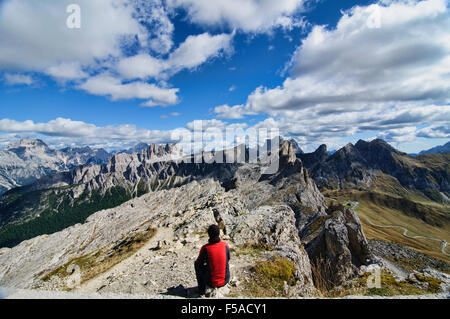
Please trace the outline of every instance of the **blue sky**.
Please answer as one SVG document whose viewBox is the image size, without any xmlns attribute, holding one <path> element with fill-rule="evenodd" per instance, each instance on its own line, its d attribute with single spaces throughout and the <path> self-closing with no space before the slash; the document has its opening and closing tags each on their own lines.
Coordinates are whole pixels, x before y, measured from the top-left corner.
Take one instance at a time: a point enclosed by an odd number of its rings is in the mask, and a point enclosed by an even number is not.
<svg viewBox="0 0 450 319">
<path fill-rule="evenodd" d="M 0 147 L 24 136 L 38 137 L 55 147 L 80 144 L 109 148 L 120 148 L 139 142 L 173 142 L 172 131 L 182 129 L 189 131 L 189 123 L 204 119 L 204 126 L 223 129 L 233 125 L 243 128 L 277 127 L 282 135 L 295 138 L 304 150 L 311 151 L 323 143 L 334 149 L 359 139 L 383 138 L 403 151 L 415 152 L 448 142 L 450 135 L 450 45 L 448 4 L 445 0 L 403 1 L 380 1 L 284 0 L 276 2 L 249 0 L 216 2 L 185 0 L 154 1 L 123 0 L 120 12 L 106 0 L 94 5 L 87 0 L 54 2 L 47 0 L 37 3 L 31 0 L 5 0 L 0 5 L 0 79 Z M 66 6 L 71 3 L 80 4 L 81 29 L 68 29 Z M 17 10 L 18 4 L 26 9 Z"/>
</svg>

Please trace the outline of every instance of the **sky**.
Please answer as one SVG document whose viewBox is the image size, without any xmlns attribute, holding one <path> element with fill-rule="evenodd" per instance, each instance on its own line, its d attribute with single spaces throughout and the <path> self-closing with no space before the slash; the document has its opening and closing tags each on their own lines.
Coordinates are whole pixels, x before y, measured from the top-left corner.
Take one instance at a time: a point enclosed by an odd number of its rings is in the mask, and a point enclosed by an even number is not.
<svg viewBox="0 0 450 319">
<path fill-rule="evenodd" d="M 111 149 L 123 149 L 139 142 L 156 143 L 177 142 L 193 133 L 194 127 L 200 123 L 203 131 L 276 129 L 282 136 L 295 139 L 304 151 L 311 151 L 325 143 L 330 150 L 364 139 L 382 138 L 402 151 L 414 153 L 448 142 L 450 135 L 450 26 L 449 2 L 445 0 L 381 0 L 377 1 L 331 0 L 90 0 L 2 0 L 0 4 L 0 147 L 23 137 L 40 138 L 54 148 L 82 145 Z M 217 147 L 226 146 L 226 142 L 215 141 Z"/>
</svg>

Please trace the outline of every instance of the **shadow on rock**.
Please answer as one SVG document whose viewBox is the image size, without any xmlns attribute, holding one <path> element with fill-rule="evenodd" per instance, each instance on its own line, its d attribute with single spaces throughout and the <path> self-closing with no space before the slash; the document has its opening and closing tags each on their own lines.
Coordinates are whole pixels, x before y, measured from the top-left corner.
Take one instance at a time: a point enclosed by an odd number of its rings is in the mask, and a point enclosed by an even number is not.
<svg viewBox="0 0 450 319">
<path fill-rule="evenodd" d="M 193 287 L 187 288 L 180 284 L 180 285 L 168 288 L 166 292 L 163 294 L 168 295 L 181 297 L 188 298 L 199 298 L 201 297 L 198 291 L 197 287 Z"/>
</svg>

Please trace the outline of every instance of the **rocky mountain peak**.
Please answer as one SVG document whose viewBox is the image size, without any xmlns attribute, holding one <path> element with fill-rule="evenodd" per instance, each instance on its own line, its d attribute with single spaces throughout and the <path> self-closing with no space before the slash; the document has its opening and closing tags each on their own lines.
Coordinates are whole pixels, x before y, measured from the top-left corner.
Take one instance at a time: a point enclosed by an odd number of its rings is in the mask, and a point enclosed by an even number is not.
<svg viewBox="0 0 450 319">
<path fill-rule="evenodd" d="M 359 151 L 364 153 L 371 152 L 395 153 L 403 154 L 403 153 L 397 150 L 385 141 L 381 139 L 375 139 L 369 142 L 362 140 L 360 140 L 355 144 L 355 148 Z"/>
<path fill-rule="evenodd" d="M 285 140 L 281 142 L 279 150 L 280 159 L 280 163 L 294 163 L 296 159 L 296 156 L 293 145 L 290 141 L 286 140 Z"/>
<path fill-rule="evenodd" d="M 13 142 L 8 145 L 7 149 L 14 149 L 20 147 L 25 147 L 30 148 L 39 147 L 48 148 L 47 144 L 42 141 L 43 140 L 38 139 L 24 138 L 17 142 Z"/>
<path fill-rule="evenodd" d="M 302 154 L 304 153 L 302 149 L 300 147 L 295 139 L 291 139 L 288 141 L 292 144 L 295 154 Z"/>
<path fill-rule="evenodd" d="M 328 155 L 327 145 L 323 144 L 319 146 L 314 153 L 318 156 Z"/>
<path fill-rule="evenodd" d="M 14 153 L 22 158 L 29 156 L 32 154 L 47 153 L 51 153 L 50 148 L 42 140 L 38 139 L 32 139 L 26 138 L 21 140 L 17 142 L 10 143 L 6 149 L 6 150 Z"/>
<path fill-rule="evenodd" d="M 343 148 L 342 148 L 335 153 L 339 153 L 338 152 L 350 153 L 354 152 L 355 148 L 355 146 L 351 143 L 346 144 Z"/>
<path fill-rule="evenodd" d="M 159 145 L 155 144 L 150 144 L 147 149 L 142 150 L 141 153 L 149 159 L 154 160 L 158 159 L 161 160 L 165 160 L 176 159 L 182 157 L 184 153 L 181 145 L 172 143 L 164 144 Z"/>
</svg>

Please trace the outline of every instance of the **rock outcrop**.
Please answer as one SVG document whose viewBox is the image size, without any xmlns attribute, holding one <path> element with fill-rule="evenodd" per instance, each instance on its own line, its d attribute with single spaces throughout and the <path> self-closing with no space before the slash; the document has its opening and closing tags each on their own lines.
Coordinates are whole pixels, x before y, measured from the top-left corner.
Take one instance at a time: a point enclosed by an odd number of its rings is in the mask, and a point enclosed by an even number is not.
<svg viewBox="0 0 450 319">
<path fill-rule="evenodd" d="M 330 207 L 326 215 L 317 215 L 299 232 L 303 242 L 306 242 L 305 247 L 311 260 L 319 271 L 335 286 L 340 285 L 358 274 L 359 267 L 369 264 L 373 258 L 366 238 L 362 229 L 361 223 L 358 217 L 354 211 L 339 204 L 338 206 Z"/>
<path fill-rule="evenodd" d="M 273 250 L 273 255 L 286 258 L 292 261 L 296 270 L 296 286 L 289 289 L 290 295 L 312 295 L 315 289 L 313 284 L 310 263 L 308 256 L 303 249 L 298 234 L 298 230 L 295 226 L 295 220 L 293 211 L 287 206 L 277 206 L 273 207 L 263 206 L 247 214 L 235 218 L 231 227 L 230 236 L 234 243 L 239 246 L 263 245 L 269 247 Z"/>
</svg>

